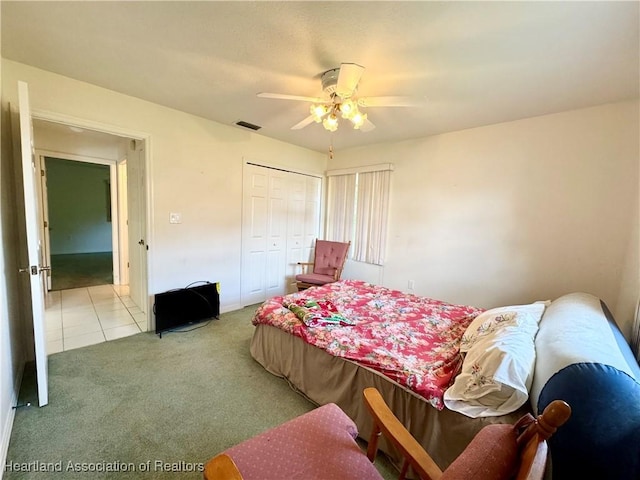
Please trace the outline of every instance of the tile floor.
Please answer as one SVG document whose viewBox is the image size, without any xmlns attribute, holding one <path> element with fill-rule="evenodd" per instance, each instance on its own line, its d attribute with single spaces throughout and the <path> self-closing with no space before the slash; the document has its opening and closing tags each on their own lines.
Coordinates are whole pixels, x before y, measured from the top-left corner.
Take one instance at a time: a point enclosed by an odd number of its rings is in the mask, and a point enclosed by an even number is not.
<svg viewBox="0 0 640 480">
<path fill-rule="evenodd" d="M 45 310 L 45 326 L 47 342 L 47 353 L 50 354 L 82 347 L 115 339 L 147 331 L 146 315 L 138 308 L 129 296 L 129 286 L 102 285 L 89 287 L 49 292 L 46 297 Z"/>
</svg>

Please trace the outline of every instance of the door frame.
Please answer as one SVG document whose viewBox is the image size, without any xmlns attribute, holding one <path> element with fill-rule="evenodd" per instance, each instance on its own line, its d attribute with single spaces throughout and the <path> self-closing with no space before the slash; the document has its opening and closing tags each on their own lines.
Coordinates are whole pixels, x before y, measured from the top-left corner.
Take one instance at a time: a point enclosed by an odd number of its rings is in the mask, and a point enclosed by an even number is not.
<svg viewBox="0 0 640 480">
<path fill-rule="evenodd" d="M 121 285 L 121 279 L 120 258 L 121 252 L 120 237 L 119 232 L 120 228 L 119 199 L 118 178 L 116 168 L 116 161 L 94 157 L 90 157 L 41 149 L 36 149 L 35 153 L 40 170 L 45 172 L 44 176 L 45 180 L 47 179 L 46 168 L 44 169 L 45 157 L 57 159 L 74 161 L 109 166 L 110 172 L 111 230 L 112 247 L 113 257 L 112 264 L 114 284 Z M 49 230 L 42 225 L 40 225 L 45 243 L 45 255 L 47 260 L 47 264 L 51 266 L 50 237 Z M 49 223 L 48 208 L 48 195 L 43 188 L 39 188 L 39 196 L 42 202 L 44 220 Z M 51 285 L 49 280 L 49 288 L 50 290 Z"/>
<path fill-rule="evenodd" d="M 120 255 L 120 281 L 122 285 L 129 285 L 129 273 L 128 269 L 129 261 L 129 246 L 128 242 L 129 238 L 128 225 L 128 203 L 127 180 L 127 159 L 122 160 L 117 160 L 116 169 L 118 189 L 118 211 L 122 214 L 119 219 L 119 228 L 118 228 Z"/>
<path fill-rule="evenodd" d="M 149 180 L 152 176 L 152 139 L 151 134 L 122 127 L 59 113 L 36 109 L 32 109 L 31 116 L 35 119 L 96 131 L 121 137 L 143 141 L 145 146 L 144 151 L 144 165 L 145 175 L 142 193 L 146 203 L 144 224 L 146 241 L 147 246 L 154 245 L 153 232 L 153 184 Z M 153 284 L 153 249 L 149 248 L 146 252 L 147 257 L 144 282 L 142 289 L 147 300 L 145 312 L 147 319 L 147 327 L 149 331 L 154 327 L 151 313 L 153 302 L 149 292 L 154 291 Z"/>
</svg>

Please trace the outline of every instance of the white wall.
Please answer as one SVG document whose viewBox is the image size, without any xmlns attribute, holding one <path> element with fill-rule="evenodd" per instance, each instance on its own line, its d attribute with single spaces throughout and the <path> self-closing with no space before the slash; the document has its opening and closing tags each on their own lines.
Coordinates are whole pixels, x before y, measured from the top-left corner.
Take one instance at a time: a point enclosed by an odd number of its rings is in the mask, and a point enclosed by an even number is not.
<svg viewBox="0 0 640 480">
<path fill-rule="evenodd" d="M 387 260 L 382 272 L 371 272 L 371 282 L 382 276 L 385 285 L 407 291 L 409 280 L 414 280 L 416 293 L 455 302 L 485 307 L 543 299 L 552 299 L 570 291 L 585 291 L 598 296 L 606 302 L 627 336 L 632 323 L 632 313 L 640 291 L 638 263 L 639 137 L 639 103 L 631 101 L 483 127 L 404 142 L 337 152 L 328 168 L 344 168 L 366 164 L 393 163 L 392 185 Z"/>
<path fill-rule="evenodd" d="M 34 123 L 34 144 L 36 150 L 42 150 L 46 151 L 47 155 L 55 157 L 55 153 L 66 153 L 81 157 L 87 157 L 104 161 L 106 160 L 115 162 L 120 160 L 126 156 L 126 140 L 121 140 L 113 136 L 101 135 L 94 135 L 86 132 L 82 135 L 74 133 L 70 130 L 61 128 L 51 128 L 51 122 L 38 121 Z"/>
<path fill-rule="evenodd" d="M 23 80 L 29 84 L 32 109 L 70 116 L 150 134 L 151 163 L 150 167 L 152 224 L 153 228 L 149 239 L 150 279 L 150 294 L 186 285 L 197 280 L 221 281 L 221 307 L 223 311 L 240 306 L 240 290 L 242 167 L 245 158 L 312 173 L 323 173 L 327 167 L 325 155 L 264 137 L 258 134 L 235 127 L 220 124 L 55 74 L 3 59 L 3 111 L 7 108 L 6 101 L 15 101 L 17 94 L 16 81 Z M 170 212 L 182 213 L 182 224 L 169 224 Z"/>
</svg>

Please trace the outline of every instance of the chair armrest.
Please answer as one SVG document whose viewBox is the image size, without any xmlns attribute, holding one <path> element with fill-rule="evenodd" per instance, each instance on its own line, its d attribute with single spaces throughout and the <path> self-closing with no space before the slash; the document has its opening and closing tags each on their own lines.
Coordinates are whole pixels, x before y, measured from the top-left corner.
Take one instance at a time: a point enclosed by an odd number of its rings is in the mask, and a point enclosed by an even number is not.
<svg viewBox="0 0 640 480">
<path fill-rule="evenodd" d="M 425 480 L 436 480 L 442 476 L 442 472 L 435 462 L 398 419 L 389 408 L 377 389 L 370 387 L 364 390 L 364 401 L 374 420 L 374 429 L 369 444 L 367 455 L 370 461 L 374 461 L 377 448 L 378 438 L 381 432 L 398 450 L 405 459 L 405 465 L 402 473 L 406 473 L 407 466 L 411 465 L 419 476 Z"/>
<path fill-rule="evenodd" d="M 306 274 L 307 274 L 313 271 L 314 262 L 297 262 L 297 265 L 301 267 L 301 273 Z"/>
<path fill-rule="evenodd" d="M 559 400 L 554 400 L 545 409 L 542 414 L 538 416 L 535 422 L 531 423 L 523 433 L 518 438 L 518 443 L 522 448 L 520 465 L 516 480 L 542 479 L 545 473 L 548 448 L 546 441 L 554 434 L 559 427 L 566 423 L 571 415 L 571 408 L 566 402 Z"/>
<path fill-rule="evenodd" d="M 231 457 L 226 454 L 219 454 L 208 462 L 205 467 L 204 476 L 204 480 L 243 480 L 242 476 L 235 463 Z"/>
</svg>

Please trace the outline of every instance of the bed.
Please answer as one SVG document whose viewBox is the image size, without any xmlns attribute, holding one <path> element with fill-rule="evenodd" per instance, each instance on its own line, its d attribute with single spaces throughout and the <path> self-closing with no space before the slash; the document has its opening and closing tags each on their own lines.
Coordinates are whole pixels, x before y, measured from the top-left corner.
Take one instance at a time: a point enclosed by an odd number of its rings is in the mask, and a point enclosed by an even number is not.
<svg viewBox="0 0 640 480">
<path fill-rule="evenodd" d="M 256 328 L 250 344 L 251 355 L 270 373 L 285 378 L 294 389 L 316 404 L 336 403 L 355 421 L 361 438 L 368 438 L 373 426 L 362 400 L 362 391 L 371 385 L 379 390 L 390 407 L 442 469 L 446 468 L 459 454 L 482 427 L 490 423 L 513 423 L 531 408 L 527 404 L 507 415 L 473 418 L 446 408 L 443 401 L 444 393 L 454 380 L 461 367 L 460 341 L 472 321 L 484 311 L 473 306 L 457 305 L 417 296 L 355 280 L 341 281 L 268 300 L 257 309 L 252 322 Z M 399 457 L 390 445 L 381 444 L 381 448 L 395 461 Z"/>
</svg>

